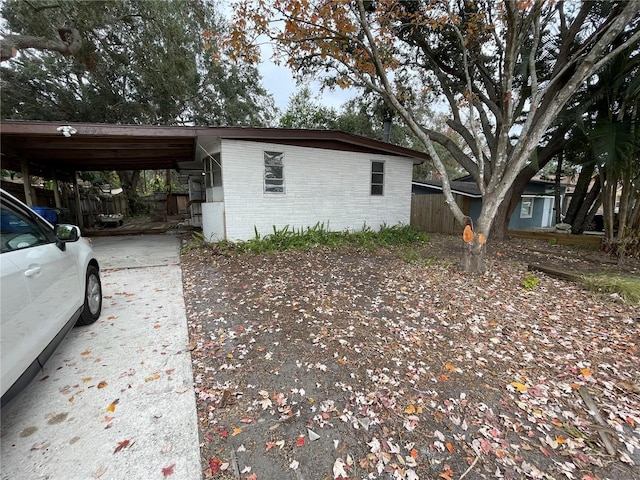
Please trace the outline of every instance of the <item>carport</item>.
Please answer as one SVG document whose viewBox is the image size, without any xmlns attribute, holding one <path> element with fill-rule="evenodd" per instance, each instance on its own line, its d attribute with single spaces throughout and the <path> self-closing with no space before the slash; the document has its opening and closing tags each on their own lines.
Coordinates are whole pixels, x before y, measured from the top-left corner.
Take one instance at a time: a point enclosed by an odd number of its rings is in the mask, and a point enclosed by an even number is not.
<svg viewBox="0 0 640 480">
<path fill-rule="evenodd" d="M 202 169 L 201 163 L 195 163 L 199 127 L 176 127 L 64 123 L 3 120 L 1 124 L 1 143 L 0 147 L 2 168 L 22 173 L 24 179 L 34 175 L 58 182 L 62 181 L 71 183 L 77 192 L 76 171 L 85 171 L 169 169 L 182 170 L 191 166 L 198 171 Z M 24 182 L 24 192 L 27 203 L 34 206 L 33 197 L 29 182 Z M 62 206 L 58 189 L 54 189 L 56 207 Z M 77 210 L 79 212 L 79 196 L 75 195 Z M 77 222 L 83 223 L 81 216 Z"/>
</svg>

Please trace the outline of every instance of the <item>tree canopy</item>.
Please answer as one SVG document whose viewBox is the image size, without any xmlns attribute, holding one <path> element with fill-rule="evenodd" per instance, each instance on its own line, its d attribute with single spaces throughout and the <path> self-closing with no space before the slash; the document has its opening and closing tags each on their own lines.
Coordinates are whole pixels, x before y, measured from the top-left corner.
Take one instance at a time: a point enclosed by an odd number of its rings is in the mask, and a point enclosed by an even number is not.
<svg viewBox="0 0 640 480">
<path fill-rule="evenodd" d="M 409 126 L 431 155 L 443 181 L 443 190 L 448 204 L 460 224 L 469 222 L 454 200 L 447 172 L 434 144 L 441 144 L 459 164 L 473 176 L 482 194 L 483 204 L 469 248 L 472 261 L 468 266 L 470 270 L 482 271 L 482 240 L 489 235 L 500 205 L 507 199 L 517 176 L 537 163 L 540 146 L 550 146 L 543 155 L 549 156 L 568 128 L 558 121 L 571 100 L 588 79 L 630 45 L 637 44 L 640 34 L 638 27 L 640 3 L 609 1 L 564 2 L 516 0 L 463 0 L 456 2 L 445 0 L 420 0 L 401 2 L 390 0 L 280 0 L 273 2 L 242 0 L 235 5 L 231 32 L 224 39 L 232 57 L 249 63 L 258 59 L 258 43 L 262 37 L 276 42 L 275 53 L 301 77 L 312 77 L 330 87 L 357 87 L 375 93 Z M 413 113 L 423 97 L 447 110 L 448 126 L 465 141 L 461 147 L 441 133 L 422 124 Z M 624 32 L 631 32 L 622 42 L 617 41 Z"/>
<path fill-rule="evenodd" d="M 3 45 L 18 46 L 20 54 L 2 65 L 2 103 L 4 118 L 145 124 L 261 125 L 272 122 L 274 109 L 272 99 L 261 86 L 259 73 L 255 67 L 213 62 L 210 51 L 218 47 L 208 39 L 213 33 L 222 31 L 227 27 L 211 0 L 121 0 L 99 1 L 65 0 L 8 0 L 2 4 L 2 14 L 9 32 L 4 34 Z M 32 38 L 53 39 L 72 25 L 69 41 L 76 41 L 73 51 L 48 47 L 40 42 L 29 42 Z"/>
<path fill-rule="evenodd" d="M 279 119 L 280 127 L 287 128 L 322 129 L 335 129 L 338 115 L 335 109 L 323 106 L 313 99 L 309 86 L 305 86 L 290 97 L 286 110 Z"/>
</svg>

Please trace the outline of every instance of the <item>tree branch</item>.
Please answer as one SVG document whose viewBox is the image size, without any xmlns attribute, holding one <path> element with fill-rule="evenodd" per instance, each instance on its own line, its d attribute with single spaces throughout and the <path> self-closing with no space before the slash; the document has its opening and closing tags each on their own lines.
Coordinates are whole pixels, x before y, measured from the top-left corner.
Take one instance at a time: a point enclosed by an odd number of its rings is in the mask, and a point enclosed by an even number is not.
<svg viewBox="0 0 640 480">
<path fill-rule="evenodd" d="M 0 40 L 0 61 L 5 61 L 14 57 L 20 49 L 32 49 L 54 51 L 66 55 L 73 55 L 77 53 L 82 45 L 82 40 L 79 31 L 74 27 L 65 27 L 59 29 L 60 39 L 52 39 L 44 37 L 31 36 L 27 35 L 8 35 Z"/>
<path fill-rule="evenodd" d="M 460 44 L 463 62 L 463 70 L 466 82 L 467 90 L 469 97 L 467 100 L 469 104 L 469 121 L 471 129 L 471 134 L 475 143 L 475 151 L 478 167 L 478 176 L 476 180 L 481 193 L 484 197 L 486 191 L 485 174 L 485 157 L 480 138 L 475 112 L 482 109 L 482 105 L 478 106 L 475 97 L 476 97 L 471 75 L 469 60 L 469 52 L 465 42 L 464 36 L 456 24 L 453 13 L 448 4 L 448 12 L 451 19 L 452 28 L 456 35 Z"/>
<path fill-rule="evenodd" d="M 52 5 L 35 6 L 28 0 L 22 0 L 37 13 L 49 9 L 56 9 L 61 7 L 62 6 L 58 4 Z"/>
<path fill-rule="evenodd" d="M 390 83 L 385 69 L 376 46 L 376 41 L 370 28 L 367 19 L 363 0 L 357 0 L 358 18 L 369 45 L 377 76 L 381 83 L 384 90 L 384 96 L 394 109 L 398 112 L 409 127 L 413 132 L 424 144 L 435 165 L 443 180 L 443 192 L 446 202 L 457 220 L 460 224 L 464 223 L 464 214 L 458 205 L 451 190 L 449 178 L 445 167 L 436 151 L 428 134 L 418 125 L 413 117 L 399 101 L 393 93 L 393 89 Z"/>
<path fill-rule="evenodd" d="M 477 175 L 477 166 L 460 148 L 452 139 L 445 135 L 434 130 L 425 128 L 425 131 L 433 141 L 444 147 L 461 166 L 475 178 Z"/>
</svg>

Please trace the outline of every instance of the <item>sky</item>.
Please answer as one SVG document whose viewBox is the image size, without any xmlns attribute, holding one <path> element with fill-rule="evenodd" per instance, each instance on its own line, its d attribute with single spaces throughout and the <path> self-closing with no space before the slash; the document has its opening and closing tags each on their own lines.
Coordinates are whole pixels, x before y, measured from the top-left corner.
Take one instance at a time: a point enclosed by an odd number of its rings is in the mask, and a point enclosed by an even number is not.
<svg viewBox="0 0 640 480">
<path fill-rule="evenodd" d="M 263 85 L 268 92 L 273 95 L 276 106 L 283 112 L 286 110 L 290 97 L 298 91 L 303 86 L 297 87 L 289 68 L 279 66 L 267 61 L 263 61 L 260 66 L 260 71 L 263 78 Z M 339 110 L 343 104 L 357 95 L 353 90 L 346 90 L 338 89 L 331 91 L 326 89 L 320 94 L 320 86 L 318 82 L 314 82 L 308 85 L 313 94 L 314 93 L 318 95 L 317 99 L 319 104 Z"/>
<path fill-rule="evenodd" d="M 272 51 L 270 45 L 266 44 L 261 46 L 261 62 L 259 69 L 263 79 L 263 86 L 269 93 L 273 95 L 276 106 L 283 112 L 286 110 L 290 97 L 298 91 L 302 86 L 298 87 L 289 68 L 274 64 L 270 59 Z M 309 86 L 311 92 L 317 94 L 317 100 L 320 105 L 334 108 L 339 111 L 343 104 L 357 95 L 357 92 L 352 89 L 345 90 L 338 88 L 332 91 L 326 89 L 320 94 L 320 84 L 317 82 L 312 82 Z"/>
<path fill-rule="evenodd" d="M 259 66 L 259 70 L 262 76 L 264 88 L 273 96 L 276 106 L 282 113 L 286 110 L 290 97 L 298 91 L 302 86 L 297 86 L 292 74 L 288 68 L 283 66 L 279 66 L 272 62 L 270 58 L 273 53 L 273 48 L 269 43 L 265 42 L 260 45 L 261 51 L 261 62 Z M 347 90 L 337 89 L 333 91 L 326 90 L 320 93 L 320 83 L 314 82 L 308 85 L 312 93 L 318 94 L 317 100 L 319 104 L 328 107 L 332 107 L 339 110 L 343 104 L 358 94 L 353 90 Z M 233 17 L 232 2 L 220 2 L 221 12 L 224 17 L 230 21 Z"/>
</svg>

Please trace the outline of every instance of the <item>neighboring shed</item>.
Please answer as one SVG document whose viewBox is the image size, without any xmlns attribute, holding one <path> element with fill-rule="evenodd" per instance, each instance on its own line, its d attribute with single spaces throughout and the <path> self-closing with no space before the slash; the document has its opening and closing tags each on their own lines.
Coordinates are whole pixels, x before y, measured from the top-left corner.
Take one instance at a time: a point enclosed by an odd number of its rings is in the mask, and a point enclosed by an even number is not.
<svg viewBox="0 0 640 480">
<path fill-rule="evenodd" d="M 365 227 L 377 228 L 383 225 L 410 224 L 412 166 L 429 159 L 427 154 L 386 143 L 337 131 L 228 127 L 170 127 L 96 124 L 64 124 L 53 122 L 27 122 L 3 120 L 1 124 L 3 167 L 68 182 L 75 182 L 75 171 L 158 169 L 174 169 L 189 176 L 189 203 L 191 222 L 202 227 L 206 238 L 212 240 L 247 240 L 257 234 L 265 235 L 286 227 L 299 229 L 321 224 L 328 230 L 359 230 Z"/>
<path fill-rule="evenodd" d="M 463 228 L 456 224 L 453 216 L 444 202 L 444 197 L 442 193 L 442 183 L 439 179 L 422 182 L 412 182 L 412 225 L 424 231 L 444 233 L 459 233 Z M 555 207 L 554 182 L 542 180 L 531 180 L 527 185 L 514 211 L 511 216 L 508 228 L 512 230 L 520 230 L 550 228 L 555 225 Z M 470 216 L 474 221 L 479 217 L 482 206 L 482 197 L 478 187 L 471 176 L 466 176 L 451 182 L 451 188 L 458 203 L 465 214 Z M 562 206 L 564 202 L 566 187 L 562 184 L 560 194 Z"/>
</svg>

